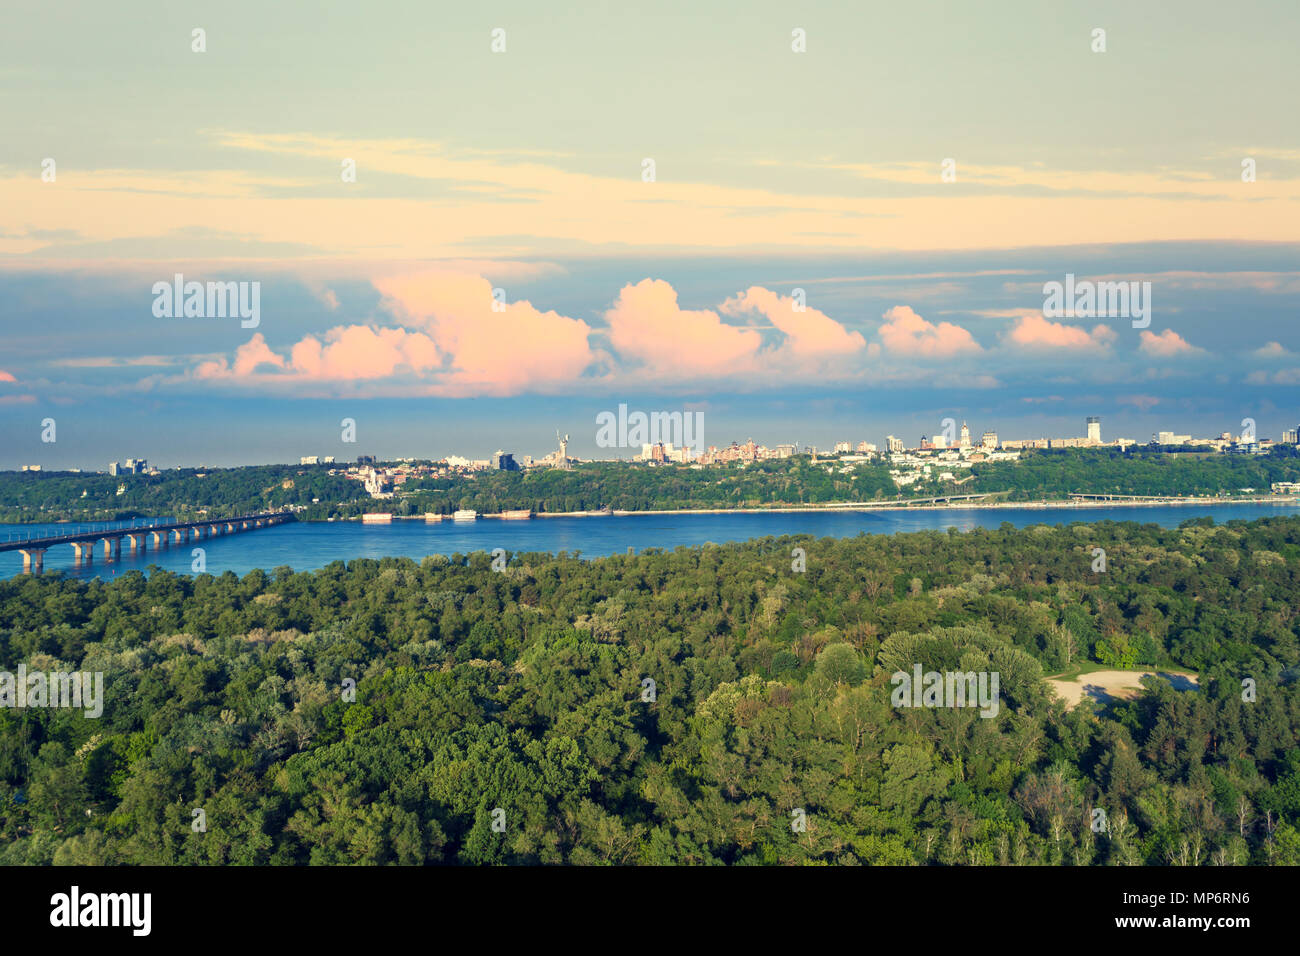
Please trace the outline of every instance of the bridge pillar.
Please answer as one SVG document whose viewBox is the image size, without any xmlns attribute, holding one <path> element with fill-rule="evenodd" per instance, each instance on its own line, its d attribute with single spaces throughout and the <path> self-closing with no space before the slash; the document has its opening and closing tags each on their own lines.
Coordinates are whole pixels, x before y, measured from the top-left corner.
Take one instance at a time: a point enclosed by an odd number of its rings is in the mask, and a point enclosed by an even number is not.
<svg viewBox="0 0 1300 956">
<path fill-rule="evenodd" d="M 139 551 L 144 549 L 146 536 L 143 534 L 130 534 L 125 536 L 129 543 L 129 553 L 133 555 Z"/>
<path fill-rule="evenodd" d="M 93 563 L 94 547 L 95 541 L 71 542 L 74 552 L 74 564 L 80 566 L 84 564 L 88 565 Z"/>
<path fill-rule="evenodd" d="M 106 537 L 102 539 L 104 546 L 104 556 L 106 560 L 115 560 L 119 558 L 120 552 L 121 537 Z"/>
<path fill-rule="evenodd" d="M 188 529 L 174 529 L 171 533 L 174 537 L 175 543 L 179 545 L 188 542 Z"/>
<path fill-rule="evenodd" d="M 43 557 L 46 549 L 19 549 L 23 557 L 23 573 L 41 573 L 43 569 Z"/>
<path fill-rule="evenodd" d="M 156 531 L 150 533 L 153 540 L 153 546 L 155 550 L 166 549 L 170 546 L 170 534 L 165 531 Z"/>
</svg>

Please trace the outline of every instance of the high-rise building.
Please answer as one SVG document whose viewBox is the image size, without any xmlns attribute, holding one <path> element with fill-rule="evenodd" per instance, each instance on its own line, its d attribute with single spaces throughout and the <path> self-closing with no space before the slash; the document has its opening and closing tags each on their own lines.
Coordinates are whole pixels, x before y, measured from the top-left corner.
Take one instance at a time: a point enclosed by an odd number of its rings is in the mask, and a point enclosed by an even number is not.
<svg viewBox="0 0 1300 956">
<path fill-rule="evenodd" d="M 998 438 L 996 432 L 992 431 L 987 431 L 983 433 L 981 440 L 981 447 L 986 450 L 995 450 L 998 445 Z"/>
<path fill-rule="evenodd" d="M 115 461 L 110 463 L 108 472 L 110 476 L 118 476 L 121 472 L 121 464 Z"/>
<path fill-rule="evenodd" d="M 1300 424 L 1295 428 L 1287 430 L 1283 430 L 1281 439 L 1282 443 L 1295 445 L 1300 443 L 1297 438 L 1300 438 Z"/>
<path fill-rule="evenodd" d="M 512 453 L 506 453 L 499 449 L 492 457 L 490 461 L 490 466 L 492 470 L 501 470 L 510 471 L 519 470 L 519 466 L 515 461 Z"/>
<path fill-rule="evenodd" d="M 904 449 L 902 440 L 892 435 L 887 435 L 887 450 L 891 453 L 901 453 Z"/>
<path fill-rule="evenodd" d="M 1087 438 L 1090 443 L 1101 444 L 1101 436 L 1100 417 L 1096 416 L 1089 416 L 1087 419 Z"/>
</svg>

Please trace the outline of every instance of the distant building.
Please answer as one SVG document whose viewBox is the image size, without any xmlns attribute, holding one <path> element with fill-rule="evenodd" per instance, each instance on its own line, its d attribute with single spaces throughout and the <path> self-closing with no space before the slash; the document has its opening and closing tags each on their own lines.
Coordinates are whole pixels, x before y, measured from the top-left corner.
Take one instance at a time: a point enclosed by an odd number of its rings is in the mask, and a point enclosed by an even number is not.
<svg viewBox="0 0 1300 956">
<path fill-rule="evenodd" d="M 834 449 L 834 454 L 849 453 L 851 450 L 851 443 L 847 441 L 840 441 L 835 444 Z"/>
<path fill-rule="evenodd" d="M 970 430 L 967 423 L 963 422 L 960 430 L 959 441 L 959 447 L 965 449 L 971 447 L 971 441 Z"/>
<path fill-rule="evenodd" d="M 904 451 L 903 442 L 902 440 L 892 435 L 887 435 L 887 450 L 891 453 L 900 453 Z"/>
<path fill-rule="evenodd" d="M 1100 417 L 1096 416 L 1089 416 L 1087 419 L 1087 439 L 1089 443 L 1096 444 L 1100 444 L 1102 440 L 1101 436 Z"/>
<path fill-rule="evenodd" d="M 109 464 L 108 472 L 110 476 L 118 476 L 121 472 L 121 463 L 114 461 Z"/>
<path fill-rule="evenodd" d="M 320 463 L 318 456 L 306 456 L 300 457 L 300 465 L 316 465 Z"/>
<path fill-rule="evenodd" d="M 1281 443 L 1294 445 L 1299 443 L 1298 438 L 1300 435 L 1300 425 L 1295 428 L 1287 430 L 1283 430 L 1282 434 Z"/>
<path fill-rule="evenodd" d="M 512 453 L 506 453 L 499 450 L 490 458 L 490 468 L 493 470 L 514 471 L 519 470 L 519 465 L 515 461 Z"/>
<path fill-rule="evenodd" d="M 21 465 L 21 471 L 26 472 L 38 472 L 42 471 L 42 465 Z"/>
<path fill-rule="evenodd" d="M 998 438 L 996 432 L 992 431 L 985 431 L 981 438 L 981 448 L 988 450 L 995 450 L 998 446 Z"/>
<path fill-rule="evenodd" d="M 363 455 L 357 457 L 356 462 L 359 465 L 374 465 L 376 462 L 376 456 Z"/>
</svg>

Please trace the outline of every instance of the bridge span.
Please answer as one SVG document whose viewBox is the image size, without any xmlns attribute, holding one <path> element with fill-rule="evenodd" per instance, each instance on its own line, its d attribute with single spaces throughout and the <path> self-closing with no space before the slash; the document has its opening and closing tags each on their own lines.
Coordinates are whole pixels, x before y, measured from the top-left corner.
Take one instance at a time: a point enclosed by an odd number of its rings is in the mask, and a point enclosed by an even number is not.
<svg viewBox="0 0 1300 956">
<path fill-rule="evenodd" d="M 23 555 L 23 572 L 28 573 L 43 571 L 44 554 L 52 546 L 64 544 L 71 545 L 75 555 L 74 566 L 92 564 L 96 545 L 102 542 L 105 560 L 116 560 L 120 555 L 122 540 L 128 541 L 128 553 L 133 555 L 146 550 L 148 540 L 152 538 L 152 546 L 155 551 L 168 548 L 174 543 L 180 545 L 195 539 L 233 534 L 272 526 L 296 520 L 292 512 L 271 512 L 234 517 L 178 522 L 159 522 L 145 525 L 105 528 L 5 541 L 0 541 L 0 552 L 17 551 Z"/>
</svg>

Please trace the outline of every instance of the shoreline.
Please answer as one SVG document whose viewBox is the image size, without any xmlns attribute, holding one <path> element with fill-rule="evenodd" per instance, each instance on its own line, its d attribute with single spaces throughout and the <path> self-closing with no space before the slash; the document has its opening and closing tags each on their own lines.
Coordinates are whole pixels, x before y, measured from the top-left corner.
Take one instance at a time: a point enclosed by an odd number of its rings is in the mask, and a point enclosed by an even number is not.
<svg viewBox="0 0 1300 956">
<path fill-rule="evenodd" d="M 518 520 L 570 517 L 618 517 L 642 515 L 665 516 L 688 514 L 710 515 L 747 514 L 814 513 L 940 510 L 950 511 L 983 510 L 1088 510 L 1100 508 L 1130 508 L 1178 506 L 1259 505 L 1300 506 L 1300 495 L 1241 498 L 1175 498 L 1164 500 L 1116 500 L 1090 501 L 1058 500 L 933 503 L 867 502 L 833 503 L 821 505 L 784 505 L 732 508 L 588 511 L 562 512 L 534 512 L 530 519 L 506 519 L 499 514 L 479 513 L 477 519 Z M 393 521 L 426 521 L 422 515 L 394 516 Z M 330 521 L 361 521 L 360 515 L 341 519 L 307 519 L 313 522 Z M 442 521 L 449 522 L 451 516 L 443 516 Z"/>
</svg>

